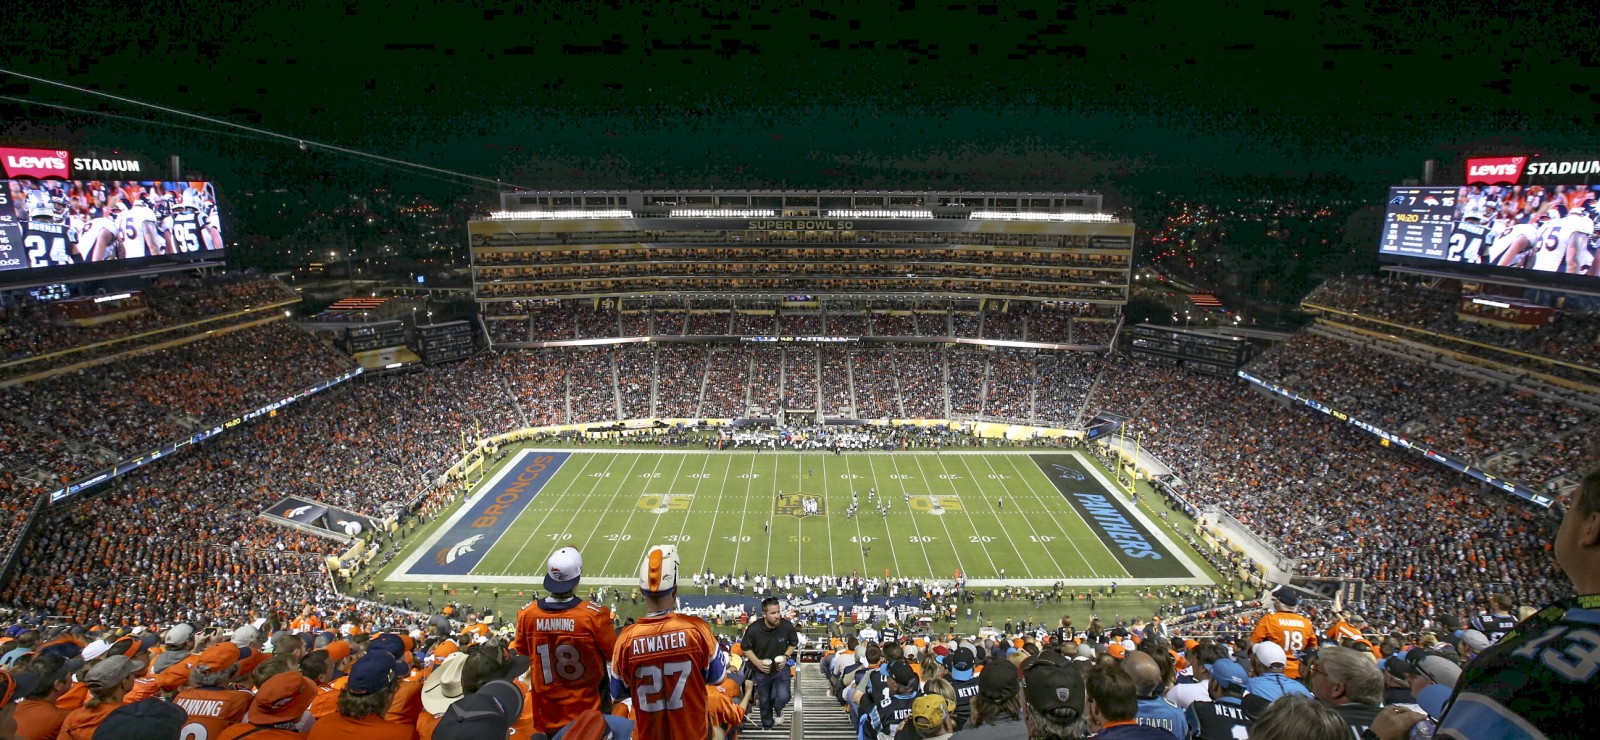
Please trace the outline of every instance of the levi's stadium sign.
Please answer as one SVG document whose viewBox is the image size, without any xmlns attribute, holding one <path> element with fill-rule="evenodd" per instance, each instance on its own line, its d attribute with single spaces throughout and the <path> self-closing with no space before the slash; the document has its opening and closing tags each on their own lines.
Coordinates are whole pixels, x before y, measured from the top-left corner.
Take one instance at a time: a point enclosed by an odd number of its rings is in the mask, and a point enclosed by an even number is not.
<svg viewBox="0 0 1600 740">
<path fill-rule="evenodd" d="M 154 171 L 140 159 L 124 155 L 105 157 L 96 155 L 73 157 L 68 150 L 48 150 L 0 147 L 0 164 L 4 167 L 5 179 L 25 178 L 46 179 L 90 179 L 102 176 L 111 176 L 115 179 L 130 179 L 114 177 L 118 175 L 134 175 L 133 179 L 145 179 L 145 175 Z"/>
<path fill-rule="evenodd" d="M 1600 175 L 1600 159 L 1562 160 L 1540 161 L 1530 157 L 1518 156 L 1512 157 L 1472 158 L 1467 160 L 1467 173 L 1466 184 L 1524 184 L 1524 178 L 1531 182 L 1542 178 L 1593 175 Z M 1571 182 L 1571 180 L 1562 180 L 1558 182 Z"/>
</svg>

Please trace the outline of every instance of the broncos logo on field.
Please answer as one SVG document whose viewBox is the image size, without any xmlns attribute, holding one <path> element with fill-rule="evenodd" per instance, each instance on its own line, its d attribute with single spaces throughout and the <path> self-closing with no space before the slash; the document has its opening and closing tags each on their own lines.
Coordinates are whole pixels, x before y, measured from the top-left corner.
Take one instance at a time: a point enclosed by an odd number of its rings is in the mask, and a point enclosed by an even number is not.
<svg viewBox="0 0 1600 740">
<path fill-rule="evenodd" d="M 777 499 L 775 510 L 775 515 L 789 515 L 799 518 L 803 518 L 807 516 L 825 513 L 825 501 L 820 497 L 801 492 L 790 494 L 780 494 Z M 816 511 L 807 510 L 805 503 L 808 499 L 814 501 Z"/>
<path fill-rule="evenodd" d="M 458 558 L 474 551 L 474 545 L 486 535 L 480 534 L 475 534 L 457 543 L 453 546 L 442 549 L 436 553 L 435 560 L 441 564 L 451 564 Z"/>
</svg>

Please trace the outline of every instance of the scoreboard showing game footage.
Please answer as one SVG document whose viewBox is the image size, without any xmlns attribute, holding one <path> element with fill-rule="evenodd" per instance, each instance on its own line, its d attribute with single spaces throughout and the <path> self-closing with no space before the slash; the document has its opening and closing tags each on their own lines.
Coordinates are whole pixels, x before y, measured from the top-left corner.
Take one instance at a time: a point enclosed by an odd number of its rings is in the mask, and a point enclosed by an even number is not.
<svg viewBox="0 0 1600 740">
<path fill-rule="evenodd" d="M 161 257 L 182 258 L 213 255 L 222 251 L 224 245 L 213 184 L 199 181 L 43 180 L 6 180 L 0 194 L 0 271 L 54 268 Z"/>
<path fill-rule="evenodd" d="M 1380 257 L 1434 260 L 1469 267 L 1475 272 L 1523 276 L 1537 279 L 1567 276 L 1562 282 L 1600 277 L 1596 262 L 1595 222 L 1600 219 L 1600 185 L 1473 185 L 1454 187 L 1391 187 L 1380 242 Z"/>
</svg>

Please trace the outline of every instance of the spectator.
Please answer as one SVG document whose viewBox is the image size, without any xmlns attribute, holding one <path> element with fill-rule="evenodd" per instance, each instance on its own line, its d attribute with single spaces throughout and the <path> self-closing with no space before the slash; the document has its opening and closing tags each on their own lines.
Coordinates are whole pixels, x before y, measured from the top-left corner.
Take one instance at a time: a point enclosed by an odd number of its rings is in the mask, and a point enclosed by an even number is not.
<svg viewBox="0 0 1600 740">
<path fill-rule="evenodd" d="M 1272 702 L 1287 694 L 1298 694 L 1309 697 L 1313 696 L 1311 691 L 1297 681 L 1287 677 L 1283 672 L 1286 661 L 1284 649 L 1274 642 L 1257 642 L 1251 650 L 1251 660 L 1253 677 L 1248 682 L 1249 693 L 1267 701 Z"/>
<path fill-rule="evenodd" d="M 955 731 L 954 710 L 954 702 L 938 694 L 928 694 L 917 698 L 913 703 L 909 725 L 915 731 L 915 737 L 933 740 L 945 740 L 951 737 Z"/>
<path fill-rule="evenodd" d="M 180 706 L 158 699 L 152 698 L 121 705 L 108 714 L 93 732 L 93 737 L 102 740 L 182 740 L 186 737 L 199 737 L 188 725 L 188 716 Z"/>
<path fill-rule="evenodd" d="M 102 722 L 116 709 L 121 706 L 123 697 L 133 685 L 133 680 L 145 666 L 122 655 L 114 655 L 103 659 L 87 671 L 84 683 L 88 690 L 89 697 L 82 707 L 73 711 L 63 721 L 58 740 L 90 740 Z"/>
<path fill-rule="evenodd" d="M 543 584 L 549 595 L 522 609 L 516 617 L 516 633 L 513 646 L 518 653 L 529 658 L 534 731 L 550 734 L 573 721 L 579 714 L 601 707 L 600 678 L 606 675 L 608 662 L 616 646 L 616 634 L 610 609 L 601 604 L 594 604 L 575 595 L 581 576 L 583 558 L 576 548 L 562 547 L 548 559 Z"/>
<path fill-rule="evenodd" d="M 1214 701 L 1210 695 L 1210 684 L 1209 665 L 1228 656 L 1226 649 L 1220 645 L 1208 639 L 1197 643 L 1194 647 L 1188 650 L 1185 656 L 1191 669 L 1192 683 L 1185 683 L 1180 681 L 1166 692 L 1166 699 L 1179 709 L 1186 710 L 1193 701 Z"/>
<path fill-rule="evenodd" d="M 1245 668 L 1230 658 L 1219 658 L 1204 666 L 1208 675 L 1208 700 L 1195 700 L 1186 710 L 1186 722 L 1200 740 L 1228 740 L 1248 734 L 1252 719 L 1244 700 L 1247 696 L 1248 676 Z"/>
<path fill-rule="evenodd" d="M 519 718 L 519 711 L 524 705 L 524 693 L 516 684 L 502 679 L 486 683 L 476 691 L 450 704 L 433 732 L 434 740 L 476 740 L 480 738 L 505 738 Z"/>
<path fill-rule="evenodd" d="M 359 738 L 372 738 L 376 740 L 411 740 L 417 736 L 415 724 L 385 719 L 385 715 L 393 699 L 399 682 L 408 672 L 407 667 L 388 652 L 374 648 L 353 665 L 347 682 L 337 701 L 337 712 L 318 719 L 308 736 L 310 740 L 355 740 Z"/>
<path fill-rule="evenodd" d="M 252 701 L 250 692 L 234 690 L 230 686 L 241 678 L 238 671 L 241 660 L 251 656 L 249 649 L 241 650 L 234 642 L 224 642 L 212 646 L 201 652 L 190 671 L 190 687 L 180 692 L 173 701 L 187 712 L 193 723 L 202 726 L 207 736 L 219 735 L 230 726 L 242 720 Z"/>
<path fill-rule="evenodd" d="M 1068 661 L 1058 665 L 1046 659 L 1036 659 L 1024 671 L 1023 679 L 1027 705 L 1025 716 L 1029 740 L 1080 740 L 1091 735 L 1090 719 L 1085 715 L 1085 683 L 1082 664 Z"/>
<path fill-rule="evenodd" d="M 880 697 L 875 707 L 862 710 L 862 724 L 866 732 L 884 735 L 892 737 L 910 715 L 912 703 L 921 694 L 919 677 L 906 660 L 892 660 L 887 667 L 887 691 L 873 695 Z"/>
<path fill-rule="evenodd" d="M 1283 669 L 1284 676 L 1296 679 L 1300 678 L 1299 665 L 1299 652 L 1316 648 L 1317 643 L 1316 632 L 1310 621 L 1296 613 L 1300 597 L 1286 584 L 1272 593 L 1272 599 L 1278 609 L 1274 612 L 1263 616 L 1256 626 L 1251 637 L 1252 642 L 1272 641 L 1284 650 L 1287 661 Z"/>
<path fill-rule="evenodd" d="M 1469 665 L 1455 684 L 1458 689 L 1440 723 L 1440 730 L 1477 738 L 1514 722 L 1529 724 L 1550 737 L 1579 737 L 1591 735 L 1594 729 L 1573 719 L 1589 715 L 1600 692 L 1600 671 L 1591 669 L 1585 674 L 1558 669 L 1574 651 L 1585 649 L 1580 630 L 1579 616 L 1600 607 L 1600 469 L 1586 474 L 1563 515 L 1554 545 L 1556 559 L 1578 595 L 1546 606 Z"/>
<path fill-rule="evenodd" d="M 1089 721 L 1098 731 L 1094 736 L 1101 740 L 1173 740 L 1174 735 L 1165 730 L 1138 724 L 1136 720 L 1138 705 L 1133 679 L 1115 663 L 1101 663 L 1088 671 L 1083 677 L 1084 690 Z"/>
<path fill-rule="evenodd" d="M 1008 740 L 1027 737 L 1018 670 L 1012 663 L 1003 659 L 996 659 L 986 663 L 978 676 L 979 692 L 972 697 L 972 717 L 968 726 L 955 736 L 960 740 Z"/>
<path fill-rule="evenodd" d="M 33 657 L 25 668 L 12 675 L 19 676 L 23 673 L 32 674 L 35 684 L 33 691 L 21 697 L 15 711 L 16 735 L 22 738 L 56 738 L 69 711 L 59 707 L 55 704 L 72 686 L 72 677 L 83 667 L 84 662 L 77 658 L 68 659 L 54 653 L 42 653 Z"/>
<path fill-rule="evenodd" d="M 1306 696 L 1291 695 L 1276 701 L 1257 718 L 1250 728 L 1250 740 L 1350 740 L 1350 730 L 1344 719 L 1335 711 Z"/>
<path fill-rule="evenodd" d="M 630 697 L 635 718 L 634 737 L 638 740 L 661 737 L 705 737 L 709 730 L 706 693 L 697 687 L 682 692 L 684 708 L 666 711 L 662 684 L 648 682 L 646 677 L 660 674 L 662 661 L 687 662 L 691 670 L 678 680 L 715 685 L 724 678 L 725 664 L 709 626 L 700 618 L 674 613 L 679 574 L 677 548 L 672 545 L 656 545 L 647 552 L 640 571 L 639 588 L 644 598 L 647 615 L 620 633 L 612 662 L 612 695 Z M 654 650 L 640 650 L 637 646 L 659 646 Z M 669 644 L 664 635 L 673 637 Z"/>
<path fill-rule="evenodd" d="M 790 698 L 791 673 L 789 664 L 798 648 L 798 635 L 792 622 L 781 615 L 778 598 L 768 597 L 761 602 L 761 619 L 753 622 L 748 626 L 741 641 L 741 646 L 746 663 L 753 669 L 756 688 L 756 698 L 761 708 L 761 721 L 763 729 L 769 729 L 782 719 L 782 713 Z"/>
<path fill-rule="evenodd" d="M 308 711 L 317 691 L 317 686 L 313 681 L 294 671 L 276 674 L 260 684 L 242 721 L 225 729 L 216 740 L 232 740 L 247 735 L 258 740 L 294 740 L 305 737 L 305 730 L 314 720 L 310 718 Z"/>
<path fill-rule="evenodd" d="M 1122 668 L 1134 682 L 1138 708 L 1135 719 L 1138 724 L 1165 730 L 1180 740 L 1189 740 L 1192 734 L 1186 722 L 1183 711 L 1162 696 L 1164 687 L 1161 667 L 1153 657 L 1142 651 L 1132 651 L 1122 663 Z"/>
<path fill-rule="evenodd" d="M 1327 644 L 1319 650 L 1316 665 L 1310 669 L 1310 688 L 1315 698 L 1334 709 L 1347 722 L 1353 735 L 1358 738 L 1375 720 L 1382 706 L 1382 674 L 1369 656 L 1352 649 Z"/>
</svg>

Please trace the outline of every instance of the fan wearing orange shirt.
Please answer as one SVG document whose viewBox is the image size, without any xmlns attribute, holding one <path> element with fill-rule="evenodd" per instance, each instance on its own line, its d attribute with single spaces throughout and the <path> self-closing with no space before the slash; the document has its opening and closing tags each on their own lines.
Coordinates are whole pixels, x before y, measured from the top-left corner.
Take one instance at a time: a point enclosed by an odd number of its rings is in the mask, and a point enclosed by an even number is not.
<svg viewBox="0 0 1600 740">
<path fill-rule="evenodd" d="M 415 740 L 418 732 L 414 722 L 393 721 L 384 718 L 401 679 L 409 673 L 408 668 L 385 650 L 373 649 L 352 666 L 344 691 L 338 697 L 338 712 L 319 718 L 309 734 L 309 740 Z"/>
<path fill-rule="evenodd" d="M 1287 659 L 1283 673 L 1286 677 L 1298 679 L 1300 675 L 1299 653 L 1316 647 L 1318 643 L 1315 629 L 1308 619 L 1294 612 L 1298 605 L 1299 596 L 1286 585 L 1273 592 L 1273 598 L 1277 605 L 1277 611 L 1263 616 L 1258 622 L 1251 635 L 1251 644 L 1267 641 L 1274 642 L 1284 649 Z"/>
<path fill-rule="evenodd" d="M 527 606 L 518 613 L 513 648 L 531 661 L 528 679 L 530 683 L 535 731 L 552 734 L 585 712 L 601 707 L 600 678 L 606 675 L 607 663 L 615 648 L 617 637 L 609 608 L 574 596 L 581 578 L 582 556 L 574 547 L 562 547 L 549 558 L 543 584 L 550 595 Z"/>
<path fill-rule="evenodd" d="M 189 719 L 184 728 L 185 736 L 214 737 L 233 724 L 241 722 L 251 703 L 252 695 L 248 692 L 230 688 L 235 679 L 238 663 L 251 654 L 231 642 L 225 642 L 210 647 L 201 653 L 190 673 L 190 687 L 178 693 L 173 702 L 188 713 Z"/>
<path fill-rule="evenodd" d="M 312 605 L 308 604 L 303 607 L 300 615 L 290 622 L 290 629 L 296 632 L 316 632 L 321 631 L 324 625 L 321 619 L 314 614 Z"/>
<path fill-rule="evenodd" d="M 636 623 L 625 628 L 618 638 L 611 665 L 612 695 L 630 697 L 635 721 L 633 737 L 639 740 L 662 738 L 705 738 L 710 730 L 706 685 L 719 685 L 725 673 L 725 662 L 708 623 L 697 617 L 675 613 L 679 562 L 675 545 L 656 545 L 649 550 L 641 566 L 639 586 L 648 613 Z"/>
</svg>

